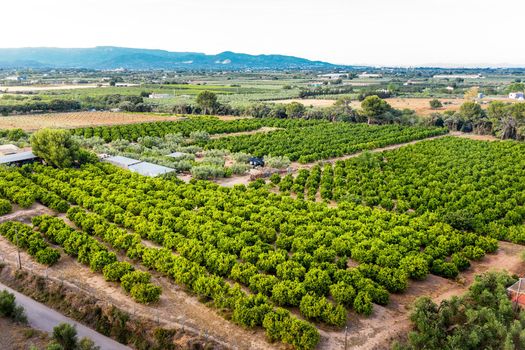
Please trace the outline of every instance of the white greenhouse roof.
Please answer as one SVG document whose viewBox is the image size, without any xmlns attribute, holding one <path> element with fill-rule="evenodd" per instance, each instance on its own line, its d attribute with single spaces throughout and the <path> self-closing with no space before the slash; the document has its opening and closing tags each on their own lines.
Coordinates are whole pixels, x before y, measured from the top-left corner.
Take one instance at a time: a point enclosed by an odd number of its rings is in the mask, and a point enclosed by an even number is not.
<svg viewBox="0 0 525 350">
<path fill-rule="evenodd" d="M 38 158 L 30 151 L 26 151 L 28 152 L 22 152 L 15 154 L 8 155 L 0 157 L 0 164 L 7 164 L 15 162 L 30 160 Z"/>
<path fill-rule="evenodd" d="M 119 164 L 128 167 L 130 166 L 141 162 L 142 161 L 138 160 L 122 156 L 110 156 L 112 157 L 105 158 L 104 161 L 109 162 L 113 164 Z"/>
<path fill-rule="evenodd" d="M 167 167 L 151 163 L 145 162 L 141 162 L 128 166 L 129 170 L 138 174 L 146 176 L 154 177 L 175 171 L 174 169 Z"/>
</svg>

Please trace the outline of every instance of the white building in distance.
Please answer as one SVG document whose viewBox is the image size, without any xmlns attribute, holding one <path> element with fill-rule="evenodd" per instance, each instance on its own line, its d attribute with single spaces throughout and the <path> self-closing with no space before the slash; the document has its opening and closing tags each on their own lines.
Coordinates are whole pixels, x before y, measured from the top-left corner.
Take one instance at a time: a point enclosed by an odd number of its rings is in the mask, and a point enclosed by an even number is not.
<svg viewBox="0 0 525 350">
<path fill-rule="evenodd" d="M 320 78 L 333 80 L 332 79 L 348 78 L 348 74 L 346 73 L 327 73 L 329 74 L 323 74 L 317 76 Z"/>
<path fill-rule="evenodd" d="M 363 72 L 357 76 L 360 78 L 382 78 L 383 76 L 382 74 L 372 73 Z"/>
<path fill-rule="evenodd" d="M 525 100 L 525 96 L 523 92 L 510 92 L 508 98 L 510 99 L 521 100 Z"/>
<path fill-rule="evenodd" d="M 453 74 L 449 75 L 445 74 L 439 74 L 432 77 L 435 79 L 475 79 L 486 78 L 480 74 Z"/>
<path fill-rule="evenodd" d="M 168 94 L 153 93 L 149 95 L 150 100 L 151 99 L 167 99 L 172 97 L 172 95 Z"/>
</svg>

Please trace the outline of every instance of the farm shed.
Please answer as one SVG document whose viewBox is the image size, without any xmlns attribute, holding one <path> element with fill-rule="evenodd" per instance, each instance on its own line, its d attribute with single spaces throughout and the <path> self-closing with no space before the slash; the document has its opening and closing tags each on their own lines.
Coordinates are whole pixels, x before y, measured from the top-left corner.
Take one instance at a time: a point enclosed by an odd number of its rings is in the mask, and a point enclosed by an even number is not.
<svg viewBox="0 0 525 350">
<path fill-rule="evenodd" d="M 129 170 L 144 176 L 154 177 L 166 174 L 175 171 L 174 169 L 147 162 L 140 162 L 129 166 Z"/>
<path fill-rule="evenodd" d="M 12 144 L 7 144 L 5 145 L 0 145 L 0 156 L 5 155 L 15 154 L 19 152 L 20 150 L 18 147 Z"/>
<path fill-rule="evenodd" d="M 34 155 L 31 151 L 26 151 L 28 152 L 22 152 L 14 154 L 3 156 L 0 157 L 0 165 L 21 165 L 29 163 L 35 161 L 38 157 Z"/>
<path fill-rule="evenodd" d="M 113 156 L 102 159 L 104 160 L 102 161 L 107 162 L 124 169 L 129 169 L 131 165 L 137 164 L 142 162 L 139 160 L 121 156 Z"/>
<path fill-rule="evenodd" d="M 373 73 L 364 72 L 358 75 L 359 78 L 382 78 L 383 76 L 384 75 L 380 74 Z"/>
<path fill-rule="evenodd" d="M 150 100 L 151 99 L 167 99 L 173 97 L 172 95 L 168 94 L 153 93 L 149 95 Z"/>
<path fill-rule="evenodd" d="M 521 307 L 525 307 L 525 278 L 520 278 L 518 281 L 511 286 L 507 288 L 507 293 L 512 302 L 515 303 Z"/>
</svg>

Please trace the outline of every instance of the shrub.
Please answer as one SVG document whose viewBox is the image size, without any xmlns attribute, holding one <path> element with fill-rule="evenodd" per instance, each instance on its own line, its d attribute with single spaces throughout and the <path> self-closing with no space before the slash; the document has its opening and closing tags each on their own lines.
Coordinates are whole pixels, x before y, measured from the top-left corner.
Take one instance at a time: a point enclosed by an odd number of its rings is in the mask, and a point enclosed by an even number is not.
<svg viewBox="0 0 525 350">
<path fill-rule="evenodd" d="M 251 168 L 248 164 L 236 163 L 232 165 L 231 164 L 230 168 L 233 174 L 239 175 L 243 175 L 244 174 Z"/>
<path fill-rule="evenodd" d="M 162 291 L 160 287 L 155 285 L 151 283 L 139 283 L 132 286 L 130 293 L 131 297 L 136 301 L 144 304 L 158 302 L 161 292 Z"/>
<path fill-rule="evenodd" d="M 446 262 L 440 259 L 437 259 L 433 261 L 431 272 L 437 275 L 447 278 L 456 278 L 459 273 L 458 268 L 454 263 L 450 262 Z"/>
<path fill-rule="evenodd" d="M 434 99 L 430 101 L 429 100 L 430 107 L 433 109 L 438 109 L 444 106 L 442 104 L 438 99 Z"/>
<path fill-rule="evenodd" d="M 17 322 L 24 323 L 28 322 L 23 308 L 23 307 L 16 305 L 16 299 L 14 294 L 10 293 L 6 290 L 2 290 L 4 291 L 0 291 L 0 316 L 7 317 L 12 319 Z"/>
<path fill-rule="evenodd" d="M 2 199 L 0 197 L 0 216 L 3 215 L 10 213 L 12 211 L 12 207 L 10 202 L 8 200 Z"/>
<path fill-rule="evenodd" d="M 269 178 L 272 183 L 276 185 L 280 183 L 281 179 L 280 175 L 277 173 L 275 173 L 271 175 L 270 178 Z"/>
<path fill-rule="evenodd" d="M 116 261 L 103 267 L 103 274 L 106 281 L 111 281 L 116 282 L 120 281 L 122 277 L 128 273 L 132 272 L 134 269 L 130 263 L 126 262 L 120 262 Z"/>
<path fill-rule="evenodd" d="M 210 136 L 208 132 L 204 131 L 192 131 L 189 136 L 192 141 L 195 142 L 204 142 L 209 140 L 210 138 Z"/>
<path fill-rule="evenodd" d="M 59 251 L 50 247 L 47 247 L 42 250 L 38 251 L 35 256 L 37 262 L 50 266 L 54 264 L 60 259 L 60 255 Z"/>
<path fill-rule="evenodd" d="M 298 350 L 311 350 L 315 348 L 319 342 L 320 338 L 319 332 L 317 330 L 314 326 L 302 320 L 294 318 L 288 322 L 285 333 L 283 336 L 283 342 L 288 343 L 294 346 Z"/>
<path fill-rule="evenodd" d="M 451 257 L 451 263 L 452 263 L 456 266 L 459 271 L 463 271 L 470 267 L 470 261 L 461 253 L 454 253 Z"/>
<path fill-rule="evenodd" d="M 251 327 L 261 326 L 264 318 L 273 308 L 267 303 L 265 299 L 260 293 L 256 295 L 250 295 L 246 297 L 239 299 L 234 308 L 234 311 L 232 317 L 233 321 L 237 323 L 242 326 Z"/>
<path fill-rule="evenodd" d="M 330 286 L 330 293 L 332 297 L 337 303 L 350 307 L 352 306 L 356 295 L 356 291 L 352 286 L 347 284 L 343 282 L 339 282 Z"/>
<path fill-rule="evenodd" d="M 225 171 L 223 167 L 212 165 L 196 165 L 191 168 L 191 173 L 194 178 L 199 179 L 207 180 L 208 179 L 223 177 L 225 175 Z"/>
<path fill-rule="evenodd" d="M 370 296 L 367 292 L 359 292 L 356 297 L 353 304 L 354 310 L 358 313 L 363 314 L 367 316 L 371 315 L 373 310 L 372 298 Z"/>
<path fill-rule="evenodd" d="M 229 154 L 229 151 L 225 149 L 212 149 L 205 152 L 205 157 L 214 157 L 221 158 L 221 159 L 225 156 Z"/>
<path fill-rule="evenodd" d="M 238 163 L 248 163 L 250 156 L 249 154 L 242 152 L 239 152 L 232 154 L 232 158 Z"/>
<path fill-rule="evenodd" d="M 61 323 L 55 327 L 54 326 L 53 333 L 53 338 L 57 343 L 61 345 L 64 350 L 75 350 L 77 347 L 77 331 L 75 327 L 69 324 L 65 323 Z"/>
<path fill-rule="evenodd" d="M 304 285 L 307 291 L 316 293 L 318 295 L 324 295 L 328 292 L 331 281 L 330 276 L 328 272 L 317 268 L 312 268 L 306 273 L 304 281 Z"/>
<path fill-rule="evenodd" d="M 77 349 L 80 350 L 100 350 L 100 347 L 96 346 L 94 342 L 90 339 L 86 337 L 83 337 L 78 343 Z"/>
<path fill-rule="evenodd" d="M 425 279 L 428 274 L 429 270 L 428 263 L 424 257 L 416 255 L 411 255 L 403 258 L 400 262 L 400 267 L 405 270 L 409 277 L 415 280 L 421 280 Z"/>
<path fill-rule="evenodd" d="M 290 166 L 291 162 L 289 158 L 285 156 L 277 156 L 273 157 L 271 156 L 267 156 L 269 157 L 264 157 L 265 165 L 269 167 L 279 169 L 286 168 Z"/>
<path fill-rule="evenodd" d="M 142 283 L 149 283 L 151 278 L 151 276 L 148 272 L 140 271 L 134 271 L 127 273 L 121 277 L 121 285 L 124 290 L 129 293 L 133 287 L 134 285 Z"/>
<path fill-rule="evenodd" d="M 200 164 L 205 165 L 207 165 L 219 167 L 223 167 L 225 163 L 225 161 L 223 157 L 214 156 L 210 156 L 206 155 L 202 160 Z"/>
<path fill-rule="evenodd" d="M 97 272 L 101 272 L 105 266 L 117 261 L 117 258 L 115 253 L 114 252 L 110 252 L 103 250 L 104 251 L 99 251 L 90 256 L 90 267 L 93 271 Z"/>
</svg>

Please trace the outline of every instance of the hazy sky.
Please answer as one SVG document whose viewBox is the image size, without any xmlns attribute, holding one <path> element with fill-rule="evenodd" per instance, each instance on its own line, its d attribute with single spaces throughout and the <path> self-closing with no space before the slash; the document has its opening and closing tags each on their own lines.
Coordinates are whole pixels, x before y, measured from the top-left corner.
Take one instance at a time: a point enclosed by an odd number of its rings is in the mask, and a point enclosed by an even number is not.
<svg viewBox="0 0 525 350">
<path fill-rule="evenodd" d="M 274 53 L 291 55 L 343 64 L 397 65 L 405 66 L 434 64 L 449 65 L 501 65 L 505 64 L 525 66 L 524 24 L 525 20 L 525 0 L 264 0 L 3 0 L 0 5 L 1 21 L 0 47 L 52 46 L 57 47 L 89 47 L 105 45 L 214 53 L 218 53 L 226 50 L 253 54 Z"/>
</svg>

